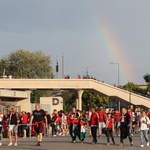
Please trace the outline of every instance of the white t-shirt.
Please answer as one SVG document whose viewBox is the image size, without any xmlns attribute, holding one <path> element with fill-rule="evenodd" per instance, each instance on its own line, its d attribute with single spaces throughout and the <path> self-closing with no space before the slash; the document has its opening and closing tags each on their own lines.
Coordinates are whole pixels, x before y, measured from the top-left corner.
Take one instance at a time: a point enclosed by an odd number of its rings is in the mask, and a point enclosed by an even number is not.
<svg viewBox="0 0 150 150">
<path fill-rule="evenodd" d="M 66 115 L 63 115 L 61 118 L 61 124 L 66 125 L 66 118 L 67 120 Z"/>
<path fill-rule="evenodd" d="M 9 75 L 9 79 L 12 79 L 12 75 Z"/>
<path fill-rule="evenodd" d="M 148 117 L 146 115 L 145 117 L 141 117 L 140 120 L 140 130 L 148 130 L 147 125 L 148 124 L 150 124 L 150 121 Z M 147 124 L 143 123 L 143 121 L 146 121 Z"/>
<path fill-rule="evenodd" d="M 2 122 L 3 116 L 3 114 L 0 114 L 0 122 Z M 2 126 L 1 124 L 0 127 Z"/>
</svg>

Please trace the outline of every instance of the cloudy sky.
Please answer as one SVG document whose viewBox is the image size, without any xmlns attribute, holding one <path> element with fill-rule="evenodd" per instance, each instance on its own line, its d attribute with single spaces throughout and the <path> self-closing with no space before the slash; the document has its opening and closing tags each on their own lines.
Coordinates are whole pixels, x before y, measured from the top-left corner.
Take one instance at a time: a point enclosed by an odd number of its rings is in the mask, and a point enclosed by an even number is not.
<svg viewBox="0 0 150 150">
<path fill-rule="evenodd" d="M 52 58 L 54 69 L 56 64 L 56 56 L 58 56 L 60 68 L 59 77 L 62 78 L 62 72 L 61 68 L 62 64 L 62 52 L 65 52 L 65 74 L 69 74 L 72 78 L 76 78 L 78 74 L 83 75 L 85 74 L 81 72 L 86 70 L 86 66 L 93 66 L 93 68 L 89 68 L 89 74 L 99 79 L 111 84 L 117 83 L 118 76 L 117 71 L 118 73 L 117 65 L 110 65 L 110 63 L 120 63 L 120 85 L 126 84 L 128 81 L 140 84 L 144 84 L 143 76 L 147 73 L 150 73 L 150 65 L 149 61 L 150 51 L 149 49 L 150 45 L 150 0 L 74 0 L 17 0 L 7 0 L 3 1 L 1 0 L 0 5 L 0 57 L 9 54 L 11 51 L 19 49 L 27 49 L 31 51 L 39 50 L 40 49 Z"/>
</svg>

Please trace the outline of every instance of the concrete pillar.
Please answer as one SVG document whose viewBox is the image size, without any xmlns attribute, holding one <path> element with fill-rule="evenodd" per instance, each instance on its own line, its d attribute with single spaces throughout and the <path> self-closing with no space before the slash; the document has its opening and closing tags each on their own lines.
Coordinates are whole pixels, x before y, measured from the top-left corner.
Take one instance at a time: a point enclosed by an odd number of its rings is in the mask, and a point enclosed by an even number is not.
<svg viewBox="0 0 150 150">
<path fill-rule="evenodd" d="M 77 92 L 78 94 L 79 104 L 78 103 L 79 107 L 78 109 L 82 111 L 82 95 L 84 91 L 85 90 L 79 90 Z"/>
<path fill-rule="evenodd" d="M 79 100 L 80 99 L 76 98 L 76 109 L 79 109 Z"/>
</svg>

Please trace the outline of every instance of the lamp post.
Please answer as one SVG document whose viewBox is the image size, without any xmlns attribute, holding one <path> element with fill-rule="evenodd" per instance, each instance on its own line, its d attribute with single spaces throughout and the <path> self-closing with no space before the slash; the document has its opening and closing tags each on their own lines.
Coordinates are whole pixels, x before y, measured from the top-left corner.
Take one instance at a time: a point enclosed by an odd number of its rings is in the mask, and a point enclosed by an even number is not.
<svg viewBox="0 0 150 150">
<path fill-rule="evenodd" d="M 118 65 L 118 88 L 120 85 L 120 74 L 119 63 L 111 63 L 109 64 Z M 120 100 L 118 103 L 119 107 L 118 105 L 119 108 L 119 112 L 120 110 Z"/>
</svg>

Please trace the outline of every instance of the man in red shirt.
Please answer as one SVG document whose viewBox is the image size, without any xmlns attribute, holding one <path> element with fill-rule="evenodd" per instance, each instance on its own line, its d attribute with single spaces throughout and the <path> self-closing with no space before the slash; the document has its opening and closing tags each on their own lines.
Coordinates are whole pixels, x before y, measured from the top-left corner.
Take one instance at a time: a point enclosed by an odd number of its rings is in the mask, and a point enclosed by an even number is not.
<svg viewBox="0 0 150 150">
<path fill-rule="evenodd" d="M 24 134 L 23 138 L 26 138 L 26 129 L 28 116 L 23 110 L 21 120 L 22 120 L 22 124 L 25 124 L 23 125 L 22 125 L 22 129 Z"/>
<path fill-rule="evenodd" d="M 91 113 L 92 111 L 90 126 L 91 124 L 91 131 L 93 139 L 93 142 L 90 144 L 96 144 L 97 142 L 97 136 L 96 138 L 97 133 L 98 121 L 99 118 L 98 113 L 95 112 L 95 108 L 93 107 L 91 107 Z"/>
<path fill-rule="evenodd" d="M 127 107 L 127 112 L 130 116 L 131 117 L 130 130 L 130 134 L 133 135 L 132 123 L 133 121 L 133 114 L 132 109 L 131 111 L 129 104 Z"/>
<path fill-rule="evenodd" d="M 101 131 L 104 127 L 105 129 L 105 121 L 106 113 L 107 112 L 103 111 L 103 107 L 101 106 L 98 112 L 97 112 L 99 116 L 99 137 L 101 137 Z"/>
<path fill-rule="evenodd" d="M 56 136 L 56 132 L 59 132 L 57 133 L 60 137 L 61 133 L 59 129 L 58 130 L 59 124 L 59 114 L 58 114 L 56 109 L 54 109 L 54 116 L 55 114 L 54 118 L 54 122 L 55 134 L 52 136 Z"/>
<path fill-rule="evenodd" d="M 121 113 L 117 111 L 119 110 L 117 109 L 115 109 L 113 114 L 112 115 L 114 118 L 114 124 L 116 132 L 116 135 L 119 136 L 120 136 L 120 127 L 119 129 L 120 125 L 120 121 Z"/>
<path fill-rule="evenodd" d="M 147 113 L 150 120 L 150 109 L 148 109 L 148 113 Z"/>
</svg>

